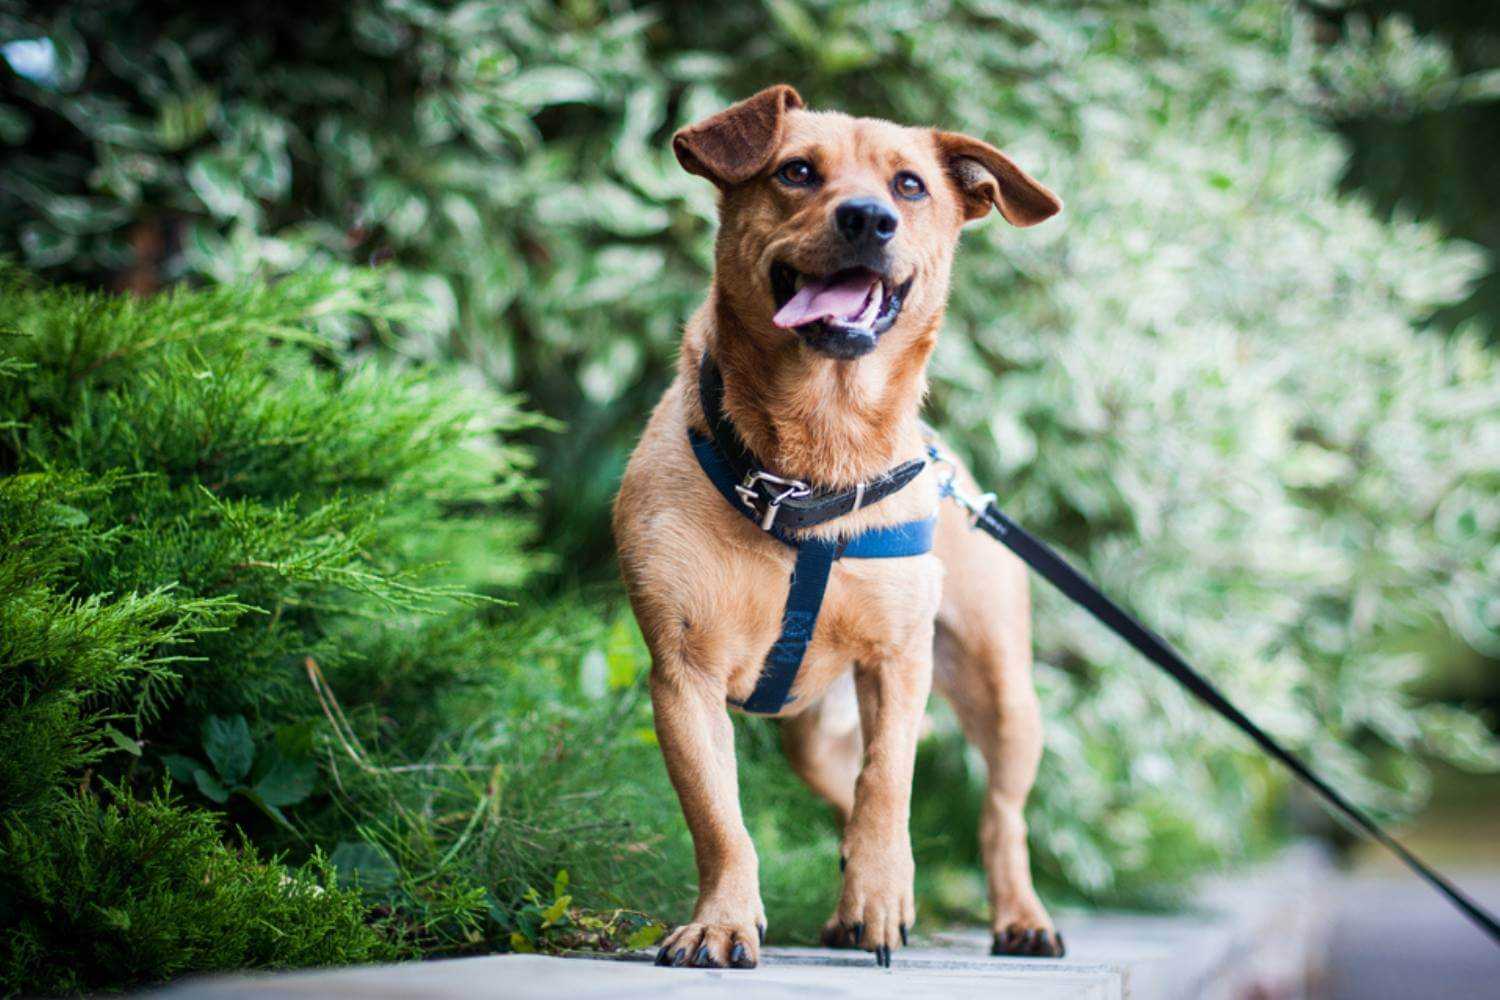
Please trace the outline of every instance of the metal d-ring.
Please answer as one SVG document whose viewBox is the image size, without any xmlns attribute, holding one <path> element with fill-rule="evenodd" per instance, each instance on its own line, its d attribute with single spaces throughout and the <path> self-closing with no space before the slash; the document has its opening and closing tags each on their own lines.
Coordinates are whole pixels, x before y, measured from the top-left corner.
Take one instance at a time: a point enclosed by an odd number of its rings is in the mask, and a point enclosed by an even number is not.
<svg viewBox="0 0 1500 1000">
<path fill-rule="evenodd" d="M 741 483 L 736 485 L 735 489 L 742 502 L 753 511 L 757 508 L 757 501 L 762 497 L 755 486 L 761 481 L 786 488 L 768 499 L 759 524 L 762 530 L 770 531 L 779 513 L 780 506 L 786 499 L 800 499 L 810 495 L 812 491 L 810 485 L 799 480 L 780 477 L 762 470 L 750 472 Z"/>
</svg>

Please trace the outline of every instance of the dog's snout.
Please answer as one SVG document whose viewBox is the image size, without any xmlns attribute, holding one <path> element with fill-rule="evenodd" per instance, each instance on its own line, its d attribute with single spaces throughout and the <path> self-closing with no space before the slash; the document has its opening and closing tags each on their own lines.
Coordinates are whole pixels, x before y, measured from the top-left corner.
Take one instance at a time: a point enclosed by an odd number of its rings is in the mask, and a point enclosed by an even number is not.
<svg viewBox="0 0 1500 1000">
<path fill-rule="evenodd" d="M 838 205 L 834 212 L 836 228 L 845 241 L 855 248 L 861 250 L 878 248 L 888 242 L 895 234 L 899 220 L 895 210 L 881 199 L 865 197 L 846 200 Z"/>
</svg>

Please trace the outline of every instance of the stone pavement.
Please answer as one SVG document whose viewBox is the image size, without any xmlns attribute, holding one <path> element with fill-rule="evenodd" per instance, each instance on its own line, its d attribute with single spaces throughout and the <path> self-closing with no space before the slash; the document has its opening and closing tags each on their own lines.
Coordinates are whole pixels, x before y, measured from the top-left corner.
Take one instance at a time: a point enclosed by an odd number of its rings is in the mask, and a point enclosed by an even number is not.
<svg viewBox="0 0 1500 1000">
<path fill-rule="evenodd" d="M 1427 1000 L 1492 1000 L 1500 997 L 1500 950 L 1431 889 L 1406 872 L 1374 873 L 1366 871 L 1344 881 L 1337 896 L 1329 952 L 1326 996 L 1331 1000 L 1395 1000 L 1400 997 Z M 1500 913 L 1500 875 L 1494 868 L 1454 868 L 1447 872 L 1474 900 Z"/>
<path fill-rule="evenodd" d="M 1296 848 L 1268 867 L 1204 886 L 1196 911 L 1168 916 L 1064 912 L 1058 916 L 1071 952 L 1063 961 L 989 957 L 987 932 L 937 933 L 896 954 L 891 970 L 878 969 L 867 954 L 804 948 L 768 947 L 757 970 L 702 970 L 655 968 L 649 954 L 608 958 L 565 958 L 513 955 L 277 975 L 240 976 L 190 981 L 157 994 L 167 1000 L 274 1000 L 317 997 L 391 999 L 402 998 L 673 998 L 679 1000 L 749 997 L 789 1000 L 814 996 L 911 1000 L 1128 1000 L 1212 1000 L 1247 997 L 1297 998 L 1319 979 L 1328 893 L 1334 877 L 1323 854 L 1312 848 Z"/>
</svg>

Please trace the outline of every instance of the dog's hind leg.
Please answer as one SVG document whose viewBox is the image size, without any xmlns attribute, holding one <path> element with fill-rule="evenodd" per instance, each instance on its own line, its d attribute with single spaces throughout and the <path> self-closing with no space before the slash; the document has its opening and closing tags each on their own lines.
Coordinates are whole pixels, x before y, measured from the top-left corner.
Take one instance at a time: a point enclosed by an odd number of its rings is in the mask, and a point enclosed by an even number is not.
<svg viewBox="0 0 1500 1000">
<path fill-rule="evenodd" d="M 852 671 L 833 683 L 816 703 L 800 714 L 784 719 L 781 725 L 783 749 L 792 768 L 814 793 L 829 803 L 836 811 L 841 829 L 847 823 L 853 810 L 855 787 L 861 764 L 863 746 Z"/>
<path fill-rule="evenodd" d="M 938 616 L 934 683 L 951 704 L 968 740 L 979 750 L 987 766 L 987 791 L 982 810 L 980 836 L 992 914 L 993 953 L 1061 957 L 1065 946 L 1032 886 L 1024 808 L 1042 754 L 1042 721 L 1032 678 L 1029 589 L 1026 571 L 1020 561 L 972 531 L 963 512 L 953 505 L 944 505 L 935 546 L 945 568 L 943 603 Z"/>
</svg>

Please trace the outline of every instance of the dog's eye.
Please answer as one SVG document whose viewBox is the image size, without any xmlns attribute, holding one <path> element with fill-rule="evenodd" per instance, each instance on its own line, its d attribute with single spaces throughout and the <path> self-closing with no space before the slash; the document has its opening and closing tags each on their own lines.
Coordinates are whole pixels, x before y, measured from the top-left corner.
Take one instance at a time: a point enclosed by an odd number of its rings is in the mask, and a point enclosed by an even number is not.
<svg viewBox="0 0 1500 1000">
<path fill-rule="evenodd" d="M 915 174 L 904 171 L 897 174 L 893 183 L 894 192 L 902 198 L 908 200 L 917 200 L 925 196 L 926 190 L 924 182 Z"/>
<path fill-rule="evenodd" d="M 789 186 L 800 187 L 808 186 L 815 182 L 816 175 L 811 165 L 806 160 L 794 159 L 783 165 L 777 172 L 778 179 Z"/>
</svg>

